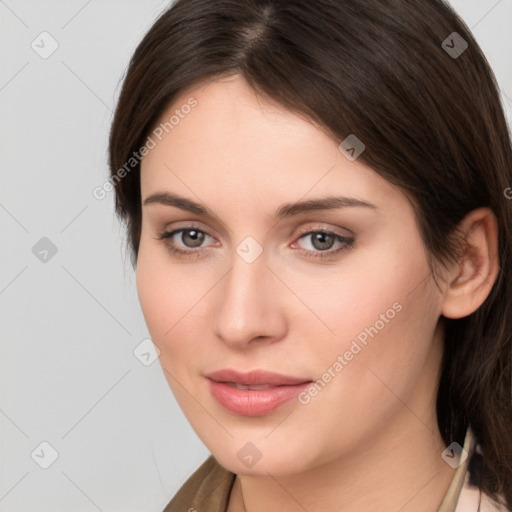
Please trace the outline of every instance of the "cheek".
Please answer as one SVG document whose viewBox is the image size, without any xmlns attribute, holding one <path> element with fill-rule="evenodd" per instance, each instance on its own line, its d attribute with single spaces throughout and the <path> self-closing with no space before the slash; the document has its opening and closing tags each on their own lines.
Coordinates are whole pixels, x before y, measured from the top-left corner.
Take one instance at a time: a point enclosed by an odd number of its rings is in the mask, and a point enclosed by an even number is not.
<svg viewBox="0 0 512 512">
<path fill-rule="evenodd" d="M 182 272 L 174 272 L 172 266 L 166 265 L 158 251 L 151 247 L 151 242 L 146 243 L 141 239 L 136 272 L 137 289 L 140 303 L 148 329 L 154 342 L 163 352 L 166 348 L 167 340 L 172 339 L 172 333 L 179 321 L 186 313 L 185 307 L 192 300 L 188 295 L 193 295 L 193 291 Z"/>
<path fill-rule="evenodd" d="M 163 250 L 152 242 L 141 239 L 136 272 L 137 287 L 139 299 L 146 323 L 153 342 L 159 348 L 161 364 L 166 368 L 176 370 L 190 368 L 190 361 L 197 358 L 202 342 L 207 338 L 211 318 L 204 316 L 197 318 L 206 306 L 209 294 L 217 278 L 209 271 L 199 272 L 193 265 L 173 263 Z"/>
<path fill-rule="evenodd" d="M 309 307 L 331 332 L 318 323 L 320 329 L 325 333 L 319 341 L 314 358 L 318 377 L 328 371 L 340 376 L 333 388 L 337 388 L 339 393 L 358 396 L 359 400 L 348 401 L 357 407 L 357 403 L 367 406 L 370 402 L 389 397 L 391 392 L 386 385 L 398 394 L 406 391 L 422 372 L 431 346 L 440 312 L 440 297 L 429 274 L 428 264 L 419 238 L 411 236 L 408 244 L 384 243 L 379 244 L 379 251 L 360 251 L 339 267 L 344 269 L 314 280 L 295 279 L 298 296 L 306 297 Z"/>
<path fill-rule="evenodd" d="M 336 325 L 339 335 L 336 342 L 330 344 L 330 352 L 324 372 L 336 362 L 338 356 L 342 355 L 342 361 L 337 368 L 339 372 L 331 389 L 329 400 L 318 400 L 319 414 L 328 414 L 331 403 L 343 404 L 339 416 L 357 418 L 356 424 L 365 424 L 370 433 L 395 413 L 402 410 L 404 402 L 421 417 L 426 412 L 415 406 L 418 390 L 428 393 L 428 387 L 435 376 L 435 366 L 439 361 L 439 351 L 433 350 L 435 329 L 439 315 L 438 296 L 430 279 L 422 280 L 429 267 L 423 268 L 424 274 L 415 271 L 414 265 L 403 265 L 399 271 L 382 274 L 379 281 L 368 282 L 362 293 L 354 289 L 351 295 L 357 304 L 351 306 L 346 303 L 348 313 L 345 320 L 340 317 Z"/>
<path fill-rule="evenodd" d="M 422 309 L 429 306 L 435 299 L 432 294 L 425 296 L 427 289 L 423 286 L 428 279 L 429 270 L 421 242 L 412 230 L 406 243 L 386 234 L 346 255 L 335 265 L 307 273 L 303 267 L 293 270 L 281 268 L 284 279 L 299 297 L 304 298 L 304 302 L 318 326 L 320 335 L 331 345 L 342 348 L 347 342 L 358 337 L 362 342 L 371 335 L 367 331 L 378 332 L 378 337 L 388 332 L 393 323 L 409 330 L 403 317 L 409 317 L 411 321 L 418 316 L 422 316 Z"/>
</svg>

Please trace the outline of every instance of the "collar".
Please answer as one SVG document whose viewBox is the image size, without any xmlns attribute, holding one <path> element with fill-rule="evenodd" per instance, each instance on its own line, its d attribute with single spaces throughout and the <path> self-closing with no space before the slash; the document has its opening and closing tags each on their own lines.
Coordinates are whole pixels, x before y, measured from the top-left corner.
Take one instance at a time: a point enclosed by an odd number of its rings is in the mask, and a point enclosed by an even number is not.
<svg viewBox="0 0 512 512">
<path fill-rule="evenodd" d="M 467 456 L 460 466 L 458 466 L 447 491 L 437 511 L 438 512 L 455 512 L 457 507 L 458 502 L 467 477 L 469 462 L 476 446 L 476 440 L 473 432 L 469 426 L 468 427 L 466 433 L 462 454 Z"/>
</svg>

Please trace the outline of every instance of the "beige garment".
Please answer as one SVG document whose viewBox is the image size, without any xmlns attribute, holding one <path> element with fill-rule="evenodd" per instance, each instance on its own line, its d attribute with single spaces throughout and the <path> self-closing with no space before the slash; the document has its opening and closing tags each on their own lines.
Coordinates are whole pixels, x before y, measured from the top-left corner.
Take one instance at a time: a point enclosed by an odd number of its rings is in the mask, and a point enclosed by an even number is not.
<svg viewBox="0 0 512 512">
<path fill-rule="evenodd" d="M 236 475 L 222 467 L 211 454 L 205 461 L 183 485 L 166 507 L 163 512 L 226 512 L 230 495 Z M 449 487 L 437 512 L 512 512 L 505 507 L 499 508 L 484 494 L 477 488 L 469 485 L 469 474 L 467 470 L 470 458 L 479 447 L 475 447 L 475 438 L 470 428 L 468 428 L 464 442 L 464 449 L 468 454 L 466 460 L 456 469 Z"/>
</svg>

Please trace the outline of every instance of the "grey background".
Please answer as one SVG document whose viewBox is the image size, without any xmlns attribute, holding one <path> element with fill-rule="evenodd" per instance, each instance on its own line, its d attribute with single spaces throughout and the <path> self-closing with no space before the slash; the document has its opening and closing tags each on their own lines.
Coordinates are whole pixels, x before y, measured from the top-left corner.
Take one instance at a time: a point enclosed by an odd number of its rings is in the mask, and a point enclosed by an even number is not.
<svg viewBox="0 0 512 512">
<path fill-rule="evenodd" d="M 133 272 L 124 246 L 124 234 L 114 215 L 112 192 L 103 200 L 94 199 L 92 191 L 107 179 L 106 150 L 109 127 L 123 72 L 138 41 L 169 2 L 162 0 L 60 0 L 44 1 L 0 0 L 0 90 L 1 122 L 0 225 L 2 240 L 0 248 L 0 511 L 18 512 L 103 511 L 161 511 L 183 482 L 209 454 L 190 427 L 170 391 L 157 360 L 147 366 L 133 354 L 137 346 L 149 336 L 138 303 Z M 453 0 L 453 4 L 474 32 L 498 78 L 508 118 L 512 120 L 512 0 Z M 51 41 L 37 36 L 46 30 L 60 46 L 45 60 L 30 46 L 35 39 L 41 51 L 50 49 Z M 50 461 L 51 450 L 41 442 L 48 442 L 59 456 L 46 470 L 40 466 Z M 42 237 L 48 238 L 58 251 L 54 254 Z"/>
</svg>

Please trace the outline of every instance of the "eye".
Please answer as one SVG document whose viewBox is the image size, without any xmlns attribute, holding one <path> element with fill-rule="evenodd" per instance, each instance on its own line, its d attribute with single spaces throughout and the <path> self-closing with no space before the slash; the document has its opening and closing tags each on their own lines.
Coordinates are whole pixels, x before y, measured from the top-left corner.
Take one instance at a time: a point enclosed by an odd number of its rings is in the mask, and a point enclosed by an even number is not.
<svg viewBox="0 0 512 512">
<path fill-rule="evenodd" d="M 168 250 L 175 255 L 192 258 L 200 257 L 204 253 L 208 251 L 208 247 L 202 245 L 209 238 L 214 239 L 206 232 L 194 226 L 188 226 L 170 231 L 166 231 L 159 233 L 157 239 L 164 241 Z M 308 258 L 317 259 L 322 259 L 331 258 L 345 250 L 347 250 L 352 247 L 354 243 L 354 239 L 343 236 L 335 232 L 321 229 L 316 230 L 311 230 L 299 234 L 298 241 L 309 239 L 311 248 L 299 248 L 299 251 Z M 292 247 L 297 247 L 297 242 L 293 242 Z"/>
<path fill-rule="evenodd" d="M 321 259 L 330 258 L 342 252 L 342 251 L 350 249 L 354 244 L 354 240 L 346 237 L 334 232 L 326 230 L 310 230 L 301 234 L 298 240 L 307 239 L 309 238 L 311 249 L 301 249 L 305 256 L 311 258 L 316 258 Z M 337 244 L 339 245 L 334 249 L 331 248 Z"/>
<path fill-rule="evenodd" d="M 204 231 L 192 226 L 177 229 L 169 232 L 163 232 L 158 235 L 157 239 L 164 240 L 169 251 L 180 256 L 195 257 L 199 257 L 207 248 L 201 246 L 206 239 L 207 238 L 213 238 Z M 180 247 L 186 247 L 184 249 Z"/>
</svg>

